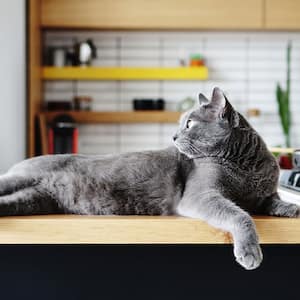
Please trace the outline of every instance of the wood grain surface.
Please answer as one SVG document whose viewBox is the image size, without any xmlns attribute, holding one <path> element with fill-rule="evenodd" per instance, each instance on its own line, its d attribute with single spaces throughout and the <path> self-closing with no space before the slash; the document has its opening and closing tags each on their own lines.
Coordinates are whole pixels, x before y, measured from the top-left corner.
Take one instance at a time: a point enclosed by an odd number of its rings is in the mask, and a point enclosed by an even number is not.
<svg viewBox="0 0 300 300">
<path fill-rule="evenodd" d="M 155 0 L 149 1 L 131 0 L 42 0 L 42 26 L 46 28 L 83 28 L 106 29 L 217 29 L 258 29 L 263 27 L 263 0 L 195 0 Z"/>
<path fill-rule="evenodd" d="M 231 238 L 229 234 L 215 229 L 200 220 L 178 217 L 173 217 L 127 216 L 93 216 L 57 215 L 49 215 L 46 216 L 4 217 L 0 218 L 0 244 L 224 244 L 231 243 Z M 300 219 L 294 219 L 270 217 L 255 217 L 255 221 L 259 235 L 261 243 L 270 244 L 296 244 L 300 243 Z"/>
</svg>

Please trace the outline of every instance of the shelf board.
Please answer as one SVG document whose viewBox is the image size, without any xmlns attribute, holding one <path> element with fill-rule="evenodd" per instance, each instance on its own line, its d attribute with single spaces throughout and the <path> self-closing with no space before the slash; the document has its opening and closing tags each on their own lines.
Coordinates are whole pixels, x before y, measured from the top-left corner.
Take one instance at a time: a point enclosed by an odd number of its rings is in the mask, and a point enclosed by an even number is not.
<svg viewBox="0 0 300 300">
<path fill-rule="evenodd" d="M 229 234 L 216 229 L 199 220 L 179 217 L 123 216 L 86 216 L 64 215 L 50 215 L 46 216 L 0 217 L 0 244 L 226 244 L 232 242 Z M 269 217 L 254 217 L 261 243 L 268 244 L 293 244 L 300 243 L 300 219 L 296 219 Z"/>
<path fill-rule="evenodd" d="M 140 111 L 118 112 L 111 112 L 83 111 L 62 111 L 60 112 L 46 112 L 42 113 L 46 118 L 47 122 L 52 122 L 53 118 L 60 114 L 67 114 L 71 116 L 77 123 L 83 123 L 87 124 L 98 123 L 174 123 L 178 122 L 181 114 L 180 112 L 166 111 Z"/>
<path fill-rule="evenodd" d="M 45 80 L 205 80 L 208 76 L 208 68 L 203 66 L 204 67 L 180 67 L 166 68 L 120 67 L 42 67 L 42 78 Z"/>
<path fill-rule="evenodd" d="M 273 153 L 277 153 L 290 154 L 294 152 L 296 150 L 293 148 L 288 148 L 274 147 L 270 147 L 269 150 Z"/>
</svg>

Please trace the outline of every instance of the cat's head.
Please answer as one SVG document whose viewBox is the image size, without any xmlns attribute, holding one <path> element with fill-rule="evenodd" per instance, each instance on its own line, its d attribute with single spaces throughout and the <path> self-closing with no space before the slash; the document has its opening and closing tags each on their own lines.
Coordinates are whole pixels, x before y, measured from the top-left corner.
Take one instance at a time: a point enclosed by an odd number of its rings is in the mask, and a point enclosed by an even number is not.
<svg viewBox="0 0 300 300">
<path fill-rule="evenodd" d="M 202 155 L 209 154 L 218 147 L 222 147 L 222 143 L 225 143 L 227 139 L 230 135 L 233 129 L 239 126 L 239 115 L 233 108 L 220 89 L 216 87 L 214 89 L 210 100 L 206 98 L 203 94 L 199 94 L 199 107 L 191 111 L 184 113 L 181 118 L 179 127 L 173 138 L 175 145 L 181 153 L 183 153 L 189 157 L 194 158 Z"/>
</svg>

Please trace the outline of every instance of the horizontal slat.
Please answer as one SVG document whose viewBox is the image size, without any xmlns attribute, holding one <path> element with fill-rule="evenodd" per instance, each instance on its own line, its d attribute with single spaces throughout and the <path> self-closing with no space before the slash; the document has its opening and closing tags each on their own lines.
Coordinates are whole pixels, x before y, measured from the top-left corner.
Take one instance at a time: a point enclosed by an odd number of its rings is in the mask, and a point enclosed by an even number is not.
<svg viewBox="0 0 300 300">
<path fill-rule="evenodd" d="M 42 77 L 46 80 L 203 80 L 208 78 L 208 71 L 206 67 L 183 67 L 165 68 L 161 68 L 125 67 L 44 67 L 42 70 Z"/>
<path fill-rule="evenodd" d="M 74 118 L 75 122 L 88 124 L 89 123 L 157 123 L 176 123 L 179 119 L 181 114 L 180 112 L 162 111 L 153 111 L 119 112 L 94 112 L 84 111 L 80 112 L 68 111 L 64 111 L 60 112 L 45 112 L 46 120 L 49 122 L 53 120 L 53 118 L 60 114 L 67 114 Z"/>
<path fill-rule="evenodd" d="M 131 216 L 35 216 L 33 217 L 8 217 L 0 218 L 0 244 L 115 244 L 183 244 L 187 243 L 198 244 L 218 244 L 231 243 L 230 235 L 215 229 L 203 222 L 198 220 L 178 217 L 153 217 Z M 277 218 L 271 217 L 256 217 L 255 221 L 260 239 L 260 243 L 273 244 L 289 244 L 300 243 L 300 219 Z"/>
</svg>

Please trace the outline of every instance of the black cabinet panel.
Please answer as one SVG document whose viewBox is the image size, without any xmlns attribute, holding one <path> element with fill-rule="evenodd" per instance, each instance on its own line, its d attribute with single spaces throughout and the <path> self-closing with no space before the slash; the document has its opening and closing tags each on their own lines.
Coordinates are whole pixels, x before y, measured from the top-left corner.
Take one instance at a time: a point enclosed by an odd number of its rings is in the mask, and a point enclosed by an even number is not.
<svg viewBox="0 0 300 300">
<path fill-rule="evenodd" d="M 252 271 L 244 271 L 234 260 L 231 246 L 218 245 L 208 246 L 199 245 L 141 246 L 15 246 L 2 246 L 0 248 L 0 291 L 1 299 L 96 299 L 205 299 L 264 299 L 290 299 L 299 296 L 300 245 L 285 246 L 273 245 L 263 246 L 264 262 L 259 269 Z"/>
</svg>

